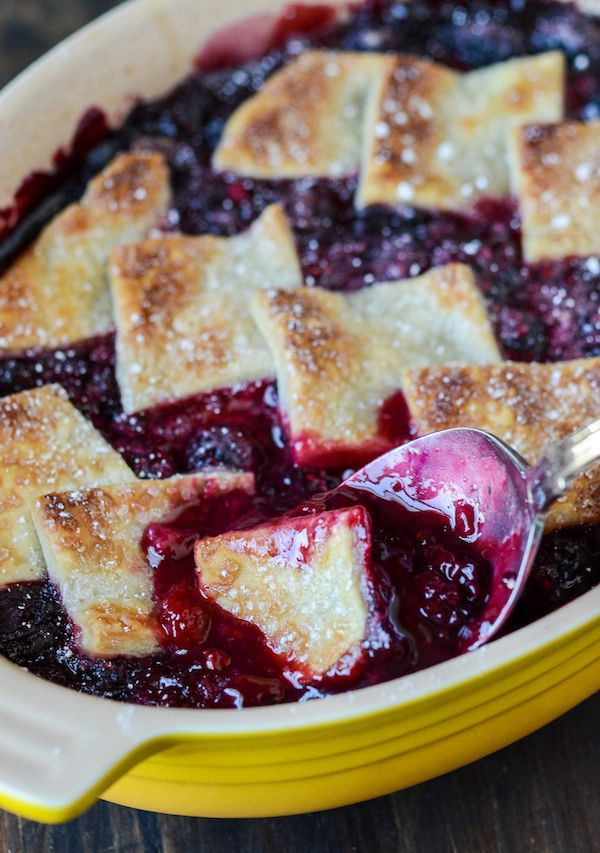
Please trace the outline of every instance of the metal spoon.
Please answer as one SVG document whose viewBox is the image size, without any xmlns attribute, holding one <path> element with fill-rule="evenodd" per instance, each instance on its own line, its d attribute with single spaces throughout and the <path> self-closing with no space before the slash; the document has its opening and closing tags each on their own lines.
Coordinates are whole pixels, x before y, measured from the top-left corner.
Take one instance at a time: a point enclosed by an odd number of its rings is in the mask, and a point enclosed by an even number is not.
<svg viewBox="0 0 600 853">
<path fill-rule="evenodd" d="M 342 490 L 369 494 L 371 499 L 394 503 L 396 509 L 409 513 L 427 512 L 429 516 L 439 516 L 441 523 L 462 541 L 471 543 L 471 547 L 492 566 L 492 578 L 488 598 L 480 613 L 465 626 L 459 639 L 461 651 L 472 650 L 489 641 L 507 621 L 526 583 L 543 534 L 544 516 L 551 504 L 568 490 L 574 479 L 600 457 L 600 419 L 547 448 L 538 463 L 530 467 L 520 455 L 500 439 L 482 430 L 461 428 L 446 430 L 419 438 L 387 453 L 367 465 L 344 482 Z"/>
</svg>

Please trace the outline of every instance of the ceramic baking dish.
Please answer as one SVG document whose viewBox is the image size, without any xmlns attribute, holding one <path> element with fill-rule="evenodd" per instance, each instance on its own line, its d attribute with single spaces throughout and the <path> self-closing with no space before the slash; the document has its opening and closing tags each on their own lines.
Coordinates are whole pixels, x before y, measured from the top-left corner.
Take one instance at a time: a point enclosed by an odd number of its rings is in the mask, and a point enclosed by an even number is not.
<svg viewBox="0 0 600 853">
<path fill-rule="evenodd" d="M 262 816 L 329 808 L 381 795 L 432 777 L 479 758 L 540 727 L 600 688 L 600 587 L 549 616 L 478 651 L 411 676 L 320 701 L 239 711 L 162 709 L 121 704 L 71 691 L 43 681 L 0 658 L 0 805 L 29 818 L 55 822 L 75 816 L 100 796 L 110 801 L 156 811 L 199 816 Z M 154 97 L 166 91 L 189 70 L 199 47 L 216 31 L 241 19 L 238 0 L 132 0 L 65 42 L 10 84 L 0 96 L 0 204 L 8 204 L 20 179 L 35 169 L 48 167 L 53 152 L 70 138 L 80 116 L 91 105 L 101 106 L 115 122 L 126 112 L 133 96 Z M 269 26 L 269 16 L 285 5 L 285 0 L 244 0 L 243 17 L 261 13 L 260 27 Z"/>
</svg>

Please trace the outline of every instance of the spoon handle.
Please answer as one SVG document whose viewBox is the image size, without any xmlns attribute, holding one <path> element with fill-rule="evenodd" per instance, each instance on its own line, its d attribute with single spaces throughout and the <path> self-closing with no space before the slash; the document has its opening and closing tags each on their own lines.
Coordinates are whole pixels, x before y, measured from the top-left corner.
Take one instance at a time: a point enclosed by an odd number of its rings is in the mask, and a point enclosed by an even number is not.
<svg viewBox="0 0 600 853">
<path fill-rule="evenodd" d="M 536 465 L 531 468 L 527 478 L 535 507 L 538 512 L 544 512 L 553 501 L 569 489 L 575 477 L 582 473 L 595 462 L 600 460 L 600 418 L 582 428 L 561 441 L 549 446 Z"/>
</svg>

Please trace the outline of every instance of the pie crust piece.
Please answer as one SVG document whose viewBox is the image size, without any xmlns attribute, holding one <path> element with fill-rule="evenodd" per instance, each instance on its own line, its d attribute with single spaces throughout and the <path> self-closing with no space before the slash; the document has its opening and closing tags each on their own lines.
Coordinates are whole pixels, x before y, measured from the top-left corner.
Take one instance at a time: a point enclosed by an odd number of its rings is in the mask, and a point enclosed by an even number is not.
<svg viewBox="0 0 600 853">
<path fill-rule="evenodd" d="M 600 120 L 587 124 L 572 122 L 557 124 L 532 124 L 515 130 L 512 148 L 513 186 L 519 197 L 523 224 L 523 243 L 526 260 L 533 262 L 545 259 L 556 259 L 573 255 L 586 256 L 600 253 Z"/>
<path fill-rule="evenodd" d="M 361 147 L 365 97 L 373 73 L 383 62 L 383 54 L 326 51 L 307 51 L 270 77 L 261 91 L 242 104 L 229 119 L 213 159 L 215 168 L 258 178 L 290 178 L 308 176 L 337 177 L 357 172 L 359 164 Z"/>
<path fill-rule="evenodd" d="M 153 571 L 140 547 L 145 526 L 153 522 L 167 519 L 190 503 L 236 489 L 253 490 L 253 474 L 214 473 L 189 475 L 163 480 L 151 480 L 71 492 L 46 494 L 37 501 L 33 515 L 51 578 L 59 587 L 64 607 L 80 632 L 78 641 L 82 651 L 93 656 L 108 657 L 119 655 L 142 656 L 158 651 L 160 647 L 160 628 L 153 601 Z"/>
<path fill-rule="evenodd" d="M 302 286 L 302 277 L 292 234 L 282 207 L 271 204 L 247 231 L 234 237 L 168 235 L 117 249 L 112 256 L 110 269 L 117 328 L 117 373 L 124 410 L 130 413 L 179 398 L 273 375 L 274 370 L 269 351 L 249 315 L 248 302 L 259 288 L 275 286 L 288 290 Z"/>
<path fill-rule="evenodd" d="M 224 609 L 241 619 L 254 623 L 262 630 L 270 647 L 308 678 L 322 675 L 334 668 L 339 672 L 348 671 L 357 658 L 366 633 L 368 608 L 366 593 L 370 548 L 370 519 L 364 507 L 354 507 L 307 516 L 283 519 L 251 530 L 233 532 L 200 540 L 195 544 L 195 556 L 201 590 Z"/>
<path fill-rule="evenodd" d="M 503 195 L 509 188 L 508 149 L 508 131 L 514 124 L 532 121 L 559 121 L 563 116 L 564 57 L 558 50 L 535 56 L 513 59 L 485 68 L 461 74 L 427 60 L 408 55 L 389 56 L 381 67 L 370 90 L 366 114 L 365 151 L 357 200 L 358 208 L 373 204 L 409 205 L 454 210 L 470 206 L 477 197 Z"/>
<path fill-rule="evenodd" d="M 0 354 L 28 349 L 55 347 L 109 331 L 113 326 L 112 314 L 106 269 L 109 253 L 116 245 L 141 239 L 157 223 L 167 207 L 169 196 L 169 174 L 163 155 L 156 153 L 123 154 L 114 159 L 104 171 L 91 181 L 81 201 L 67 208 L 53 219 L 37 239 L 0 278 Z"/>
<path fill-rule="evenodd" d="M 291 293 L 271 289 L 258 295 L 252 306 L 253 315 L 272 351 L 276 366 L 279 397 L 297 461 L 303 465 L 352 465 L 391 449 L 390 439 L 380 433 L 379 418 L 384 401 L 401 388 L 401 375 L 407 367 L 452 363 L 489 363 L 502 359 L 481 297 L 470 269 L 458 263 L 432 270 L 417 278 L 380 284 L 349 294 L 336 293 L 317 288 L 304 288 Z"/>
<path fill-rule="evenodd" d="M 600 416 L 600 357 L 547 364 L 505 363 L 501 365 L 456 367 L 433 367 L 420 370 L 408 370 L 403 377 L 403 388 L 414 426 L 420 435 L 452 427 L 472 427 L 486 430 L 498 436 L 512 446 L 530 463 L 535 463 L 549 444 L 563 438 Z M 574 525 L 600 522 L 600 466 L 596 466 L 576 480 L 572 489 L 551 508 L 546 520 L 546 530 Z"/>
<path fill-rule="evenodd" d="M 135 476 L 121 457 L 70 402 L 63 389 L 56 385 L 48 385 L 0 399 L 0 445 L 2 449 L 2 464 L 0 472 L 0 587 L 16 582 L 39 579 L 45 575 L 45 566 L 31 517 L 31 507 L 37 497 L 52 489 L 76 488 L 97 484 L 122 483 L 136 480 Z"/>
</svg>

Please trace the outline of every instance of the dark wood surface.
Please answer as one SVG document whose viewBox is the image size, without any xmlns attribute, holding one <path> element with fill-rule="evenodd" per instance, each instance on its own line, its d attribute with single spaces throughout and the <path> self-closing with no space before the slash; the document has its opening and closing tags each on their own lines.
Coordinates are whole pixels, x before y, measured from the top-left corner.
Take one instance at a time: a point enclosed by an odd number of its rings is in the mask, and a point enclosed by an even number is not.
<svg viewBox="0 0 600 853">
<path fill-rule="evenodd" d="M 170 853 L 238 851 L 245 853 L 305 853 L 402 851 L 408 853 L 515 853 L 522 851 L 548 853 L 600 853 L 600 696 L 596 696 L 539 732 L 475 764 L 415 788 L 360 805 L 312 815 L 260 820 L 192 819 L 158 815 L 100 803 L 82 817 L 64 826 L 47 827 L 0 812 L 0 853 L 78 853 L 82 851 L 110 853 Z M 5 82 L 61 38 L 116 4 L 110 0 L 0 0 L 0 84 Z"/>
</svg>

